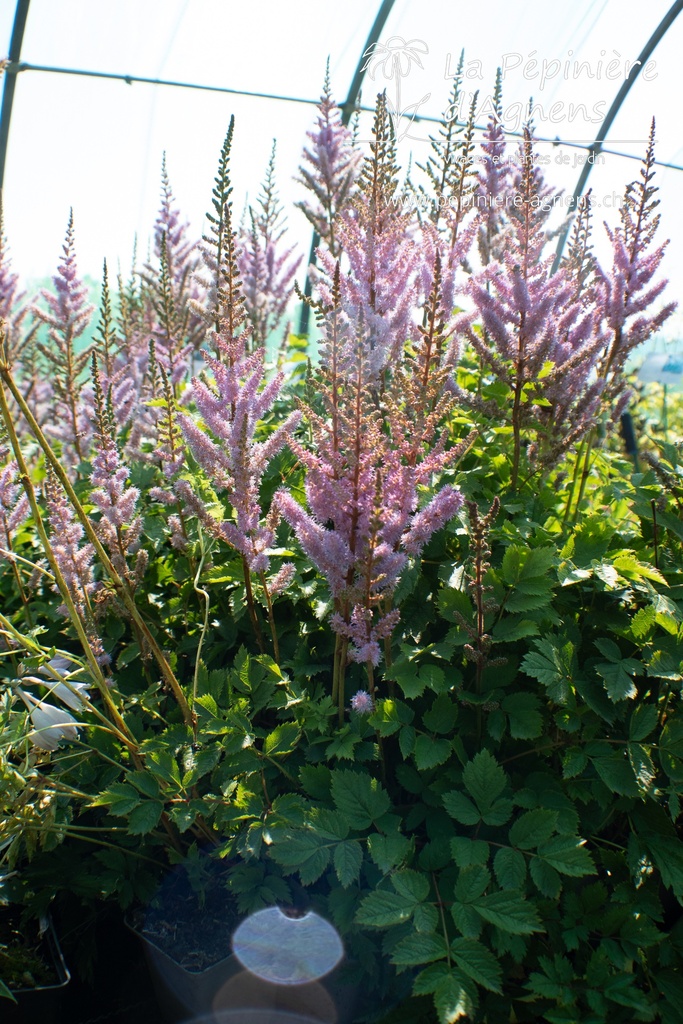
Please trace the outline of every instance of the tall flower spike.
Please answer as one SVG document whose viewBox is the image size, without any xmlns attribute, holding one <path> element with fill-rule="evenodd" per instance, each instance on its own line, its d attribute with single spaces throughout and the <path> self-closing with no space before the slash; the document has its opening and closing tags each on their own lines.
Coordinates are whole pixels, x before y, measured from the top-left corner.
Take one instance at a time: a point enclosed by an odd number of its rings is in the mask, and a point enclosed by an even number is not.
<svg viewBox="0 0 683 1024">
<path fill-rule="evenodd" d="M 318 116 L 315 128 L 307 133 L 311 146 L 304 149 L 303 157 L 305 162 L 299 169 L 300 178 L 296 179 L 312 193 L 313 199 L 302 200 L 295 205 L 303 212 L 333 257 L 338 258 L 341 251 L 337 231 L 337 222 L 340 214 L 351 194 L 358 175 L 361 155 L 354 147 L 351 131 L 342 123 L 341 112 L 332 97 L 328 58 L 323 89 L 318 110 Z"/>
<path fill-rule="evenodd" d="M 597 410 L 598 394 L 592 386 L 595 362 L 601 343 L 599 326 L 592 310 L 586 310 L 564 268 L 552 275 L 552 258 L 542 256 L 547 236 L 543 228 L 547 215 L 543 208 L 544 186 L 535 171 L 531 134 L 526 128 L 522 168 L 514 205 L 517 212 L 502 261 L 493 261 L 470 281 L 469 291 L 485 331 L 474 330 L 467 315 L 463 327 L 467 338 L 494 376 L 509 386 L 513 435 L 511 486 L 518 487 L 523 453 L 546 465 L 592 426 Z"/>
<path fill-rule="evenodd" d="M 8 559 L 8 554 L 12 549 L 12 536 L 14 532 L 26 519 L 29 513 L 29 502 L 18 481 L 18 467 L 16 461 L 12 460 L 0 468 L 0 564 Z"/>
<path fill-rule="evenodd" d="M 636 347 L 659 330 L 676 308 L 676 303 L 669 303 L 655 313 L 645 313 L 661 295 L 668 281 L 662 280 L 653 284 L 653 279 L 661 263 L 668 241 L 654 249 L 654 238 L 660 222 L 660 215 L 654 212 L 659 204 L 655 196 L 658 189 L 653 184 L 655 169 L 654 147 L 655 139 L 655 122 L 653 117 L 646 154 L 640 172 L 640 179 L 627 186 L 621 210 L 621 226 L 612 231 L 604 224 L 612 247 L 612 268 L 601 275 L 603 294 L 603 310 L 610 336 L 597 368 L 599 377 L 606 383 L 607 395 L 615 407 L 613 411 L 618 416 L 625 399 L 626 384 L 623 372 L 628 357 Z"/>
<path fill-rule="evenodd" d="M 207 273 L 199 281 L 207 290 L 207 299 L 203 304 L 190 299 L 190 308 L 216 333 L 227 331 L 229 338 L 236 338 L 245 328 L 247 317 L 242 294 L 238 264 L 236 236 L 233 227 L 231 195 L 233 191 L 230 178 L 230 159 L 234 129 L 234 116 L 232 116 L 220 156 L 218 169 L 212 193 L 213 212 L 206 213 L 209 224 L 209 234 L 202 237 L 200 252 Z"/>
<path fill-rule="evenodd" d="M 196 279 L 196 272 L 199 266 L 200 255 L 197 243 L 188 237 L 189 223 L 182 219 L 170 184 L 164 152 L 162 165 L 161 205 L 154 228 L 154 253 L 158 264 L 156 268 L 148 265 L 145 269 L 143 276 L 162 329 L 163 325 L 162 310 L 168 321 L 168 306 L 172 303 L 175 320 L 174 331 L 177 335 L 176 344 L 180 346 L 187 345 L 196 350 L 204 339 L 205 329 L 203 321 L 189 305 L 190 300 L 201 301 L 202 291 Z M 157 349 L 161 350 L 157 336 Z"/>
<path fill-rule="evenodd" d="M 479 184 L 476 197 L 479 219 L 478 243 L 480 256 L 484 267 L 493 259 L 501 259 L 504 251 L 509 221 L 508 210 L 512 199 L 511 182 L 511 165 L 506 159 L 506 143 L 502 120 L 502 71 L 498 67 L 493 98 L 493 108 L 489 116 L 482 144 L 482 161 L 479 171 Z"/>
<path fill-rule="evenodd" d="M 54 477 L 48 474 L 45 484 L 45 491 L 54 557 L 61 572 L 77 612 L 87 622 L 90 617 L 90 599 L 96 588 L 93 568 L 94 550 L 90 542 L 82 544 L 84 533 L 83 527 L 76 519 L 63 491 Z M 62 615 L 69 615 L 63 604 L 58 610 Z"/>
<path fill-rule="evenodd" d="M 187 481 L 179 480 L 174 489 L 210 533 L 228 543 L 242 555 L 249 570 L 258 574 L 267 572 L 270 564 L 268 549 L 273 546 L 277 521 L 270 517 L 263 523 L 259 495 L 262 477 L 270 461 L 285 445 L 300 418 L 296 411 L 264 441 L 256 441 L 256 434 L 259 423 L 275 401 L 285 377 L 279 373 L 263 386 L 264 371 L 262 350 L 246 356 L 242 340 L 214 336 L 216 357 L 204 352 L 205 361 L 213 374 L 214 384 L 193 377 L 192 394 L 205 428 L 189 415 L 179 414 L 179 422 L 187 443 L 198 463 L 219 490 L 226 491 L 231 510 L 223 521 L 215 520 L 208 512 Z"/>
<path fill-rule="evenodd" d="M 102 514 L 96 528 L 100 538 L 107 548 L 117 572 L 124 577 L 129 577 L 127 556 L 136 549 L 141 531 L 141 519 L 135 514 L 139 493 L 138 489 L 127 485 L 129 472 L 121 457 L 116 440 L 111 406 L 107 407 L 102 385 L 102 379 L 95 355 L 93 353 L 91 373 L 95 399 L 94 447 L 95 453 L 92 459 L 91 481 L 94 488 L 90 496 L 91 501 Z"/>
<path fill-rule="evenodd" d="M 459 144 L 457 118 L 457 114 L 460 103 L 464 58 L 464 50 L 462 50 L 446 110 L 443 116 L 436 136 L 430 136 L 430 145 L 431 151 L 424 165 L 418 164 L 418 168 L 425 174 L 429 182 L 429 192 L 421 185 L 418 190 L 424 205 L 430 212 L 430 221 L 438 228 L 443 212 L 444 202 L 449 200 L 453 182 L 453 170 L 456 153 Z"/>
<path fill-rule="evenodd" d="M 399 611 L 390 607 L 392 597 L 409 557 L 419 557 L 430 537 L 458 512 L 463 499 L 457 488 L 446 484 L 421 508 L 420 492 L 431 484 L 433 475 L 452 467 L 464 450 L 460 446 L 448 451 L 437 429 L 454 400 L 442 392 L 449 368 L 439 340 L 443 318 L 437 266 L 431 324 L 421 335 L 420 354 L 409 360 L 401 349 L 402 364 L 388 376 L 382 402 L 378 406 L 373 379 L 365 365 L 371 354 L 361 313 L 353 326 L 341 310 L 341 277 L 337 268 L 333 280 L 331 306 L 318 308 L 322 339 L 318 388 L 323 410 L 306 409 L 315 443 L 311 450 L 294 439 L 289 445 L 306 469 L 307 510 L 283 488 L 276 493 L 275 504 L 294 531 L 303 550 L 327 580 L 335 609 L 330 623 L 342 644 L 332 692 L 342 704 L 343 672 L 346 657 L 373 666 L 380 662 L 380 640 L 387 640 L 398 621 Z"/>
<path fill-rule="evenodd" d="M 255 209 L 250 207 L 250 228 L 241 232 L 238 262 L 242 280 L 242 288 L 245 306 L 252 326 L 254 347 L 265 345 L 268 339 L 279 327 L 285 315 L 293 290 L 294 277 L 301 262 L 301 256 L 294 256 L 295 247 L 285 247 L 283 241 L 286 231 L 284 212 L 277 196 L 274 172 L 276 146 L 274 141 L 265 180 Z"/>
<path fill-rule="evenodd" d="M 364 371 L 377 381 L 388 367 L 398 362 L 406 340 L 414 334 L 413 312 L 417 291 L 416 280 L 420 264 L 419 249 L 411 233 L 411 212 L 403 210 L 401 201 L 397 196 L 397 171 L 394 137 L 383 93 L 377 99 L 370 156 L 365 161 L 353 199 L 339 220 L 339 239 L 350 271 L 341 277 L 341 306 L 343 315 L 347 317 L 354 333 L 361 317 L 364 325 L 361 336 L 367 348 Z M 337 263 L 329 253 L 319 249 L 319 258 L 327 277 L 319 286 L 324 302 L 329 305 L 331 300 L 330 284 Z"/>
<path fill-rule="evenodd" d="M 20 338 L 21 325 L 28 312 L 28 306 L 21 304 L 25 294 L 20 290 L 18 275 L 12 271 L 7 238 L 5 234 L 2 194 L 0 192 L 0 323 L 4 324 L 4 345 L 7 355 L 12 362 L 16 361 L 27 341 Z"/>
<path fill-rule="evenodd" d="M 49 344 L 38 342 L 38 349 L 46 361 L 55 397 L 56 424 L 51 432 L 63 441 L 64 455 L 70 465 L 84 460 L 88 447 L 87 426 L 80 407 L 81 375 L 90 358 L 90 348 L 76 352 L 76 341 L 84 333 L 94 308 L 86 302 L 87 289 L 78 276 L 75 251 L 73 214 L 71 210 L 60 265 L 53 279 L 54 293 L 46 289 L 40 293 L 47 304 L 47 311 L 36 305 L 31 308 L 34 316 L 47 325 Z"/>
</svg>

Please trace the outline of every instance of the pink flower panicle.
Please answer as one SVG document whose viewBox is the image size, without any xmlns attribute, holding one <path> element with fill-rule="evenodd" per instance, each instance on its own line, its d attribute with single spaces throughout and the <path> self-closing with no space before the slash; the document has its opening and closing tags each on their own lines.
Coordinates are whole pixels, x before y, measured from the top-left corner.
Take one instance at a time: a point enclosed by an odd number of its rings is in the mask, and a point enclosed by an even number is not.
<svg viewBox="0 0 683 1024">
<path fill-rule="evenodd" d="M 512 194 L 511 181 L 512 168 L 506 157 L 506 142 L 502 122 L 502 75 L 499 67 L 496 76 L 496 82 L 493 100 L 494 106 L 483 135 L 482 150 L 482 161 L 479 172 L 479 185 L 476 197 L 479 218 L 478 245 L 482 262 L 485 266 L 493 259 L 500 259 L 504 252 L 509 217 L 507 211 Z"/>
<path fill-rule="evenodd" d="M 54 399 L 52 423 L 47 424 L 48 431 L 63 442 L 63 457 L 70 467 L 84 460 L 89 445 L 88 422 L 81 407 L 80 396 L 82 385 L 81 376 L 90 358 L 90 347 L 76 353 L 75 344 L 88 325 L 94 308 L 86 302 L 87 289 L 78 276 L 75 251 L 73 217 L 71 212 L 59 267 L 53 279 L 54 294 L 46 289 L 40 293 L 47 305 L 46 310 L 36 305 L 31 307 L 34 316 L 48 326 L 48 343 L 38 342 L 36 346 L 48 364 Z"/>
<path fill-rule="evenodd" d="M 252 326 L 254 347 L 265 345 L 269 338 L 279 327 L 285 315 L 292 293 L 295 274 L 301 262 L 301 256 L 295 256 L 295 247 L 285 248 L 282 243 L 286 230 L 282 207 L 277 198 L 274 174 L 275 146 L 274 142 L 264 184 L 257 200 L 256 209 L 249 208 L 249 228 L 241 231 L 239 239 L 238 262 L 246 311 Z"/>
<path fill-rule="evenodd" d="M 14 532 L 28 517 L 30 508 L 27 496 L 17 481 L 18 467 L 16 461 L 12 460 L 0 468 L 0 549 L 0 563 L 12 557 L 6 553 L 12 551 L 12 536 Z"/>
<path fill-rule="evenodd" d="M 249 569 L 257 573 L 266 572 L 271 564 L 267 552 L 274 542 L 277 517 L 271 514 L 263 524 L 259 495 L 263 475 L 270 461 L 283 448 L 300 419 L 300 413 L 295 412 L 263 441 L 256 440 L 259 424 L 276 399 L 284 379 L 280 373 L 264 384 L 263 354 L 261 350 L 247 356 L 244 350 L 244 337 L 229 339 L 215 333 L 213 340 L 217 356 L 204 352 L 204 358 L 213 375 L 213 385 L 193 377 L 192 395 L 202 422 L 187 414 L 180 415 L 179 420 L 185 439 L 195 459 L 218 489 L 226 492 L 231 508 L 230 515 L 221 521 L 210 515 L 187 481 L 177 481 L 175 491 L 211 534 L 224 540 L 243 555 Z"/>
<path fill-rule="evenodd" d="M 433 476 L 452 467 L 463 452 L 461 445 L 447 450 L 445 436 L 438 437 L 438 426 L 454 402 L 443 394 L 449 367 L 443 345 L 443 320 L 437 271 L 430 309 L 425 315 L 428 326 L 419 331 L 417 345 L 401 345 L 399 363 L 384 375 L 382 399 L 362 316 L 354 326 L 340 312 L 341 294 L 340 273 L 334 272 L 332 304 L 320 321 L 323 334 L 319 390 L 325 414 L 307 410 L 315 442 L 312 450 L 292 438 L 289 445 L 306 470 L 306 509 L 284 487 L 277 491 L 273 502 L 293 530 L 305 553 L 327 580 L 334 605 L 331 627 L 349 642 L 348 658 L 376 665 L 380 657 L 380 640 L 388 638 L 400 614 L 389 605 L 409 558 L 418 558 L 429 539 L 459 510 L 463 499 L 456 487 L 445 485 L 421 508 L 421 492 L 432 484 Z"/>
<path fill-rule="evenodd" d="M 83 619 L 87 619 L 90 600 L 97 587 L 94 576 L 94 548 L 89 542 L 82 544 L 84 533 L 83 526 L 77 521 L 64 493 L 54 477 L 47 476 L 45 490 L 51 536 L 51 544 L 55 559 L 77 612 Z M 61 605 L 58 610 L 60 614 L 68 616 L 66 605 Z"/>
<path fill-rule="evenodd" d="M 339 218 L 338 236 L 343 254 L 343 265 L 349 268 L 340 276 L 340 309 L 351 330 L 367 349 L 365 372 L 379 377 L 387 367 L 400 361 L 402 348 L 408 338 L 415 336 L 417 330 L 412 316 L 418 300 L 417 286 L 421 262 L 419 246 L 412 232 L 413 215 L 396 196 L 398 189 L 395 145 L 385 95 L 379 94 L 377 101 L 370 155 L 365 161 L 354 196 Z M 323 274 L 318 284 L 323 303 L 333 305 L 333 282 L 337 261 L 330 251 L 320 248 L 318 255 Z"/>
<path fill-rule="evenodd" d="M 6 351 L 13 360 L 19 357 L 24 343 L 20 341 L 19 335 L 22 323 L 28 312 L 28 307 L 22 303 L 25 294 L 20 290 L 19 277 L 12 269 L 8 242 L 4 229 L 4 220 L 2 198 L 0 194 L 0 330 L 4 330 Z"/>
<path fill-rule="evenodd" d="M 134 552 L 137 548 L 142 526 L 141 518 L 135 514 L 139 495 L 138 489 L 127 485 L 129 470 L 122 460 L 116 439 L 115 428 L 111 415 L 111 407 L 107 410 L 102 387 L 102 377 L 94 357 L 92 374 L 95 402 L 94 445 L 95 454 L 92 459 L 91 481 L 93 488 L 89 499 L 102 515 L 95 526 L 100 538 L 107 548 L 114 565 L 121 574 L 128 575 L 127 555 Z"/>
<path fill-rule="evenodd" d="M 613 230 L 604 224 L 612 247 L 612 268 L 599 274 L 603 290 L 602 307 L 610 337 L 598 364 L 598 375 L 605 381 L 610 399 L 615 403 L 623 396 L 626 388 L 623 372 L 627 359 L 636 347 L 660 329 L 676 308 L 676 302 L 669 303 L 655 312 L 645 313 L 658 300 L 667 284 L 667 280 L 652 283 L 662 260 L 668 241 L 654 249 L 654 237 L 660 223 L 660 215 L 654 212 L 660 201 L 654 198 L 658 189 L 652 183 L 655 171 L 654 145 L 655 139 L 655 122 L 653 117 L 648 145 L 639 180 L 627 186 L 621 210 L 621 226 Z"/>
<path fill-rule="evenodd" d="M 475 309 L 474 316 L 464 315 L 459 326 L 492 375 L 509 386 L 514 436 L 513 483 L 516 487 L 523 437 L 529 458 L 551 464 L 593 425 L 602 390 L 595 380 L 595 366 L 603 341 L 599 317 L 586 301 L 576 274 L 583 274 L 578 265 L 568 263 L 553 275 L 551 258 L 543 255 L 546 242 L 544 201 L 545 189 L 535 166 L 531 134 L 526 128 L 522 172 L 517 182 L 516 205 L 517 214 L 508 233 L 504 252 L 471 278 L 468 290 Z M 474 329 L 474 322 L 481 322 L 486 330 L 482 333 Z"/>
<path fill-rule="evenodd" d="M 361 156 L 354 148 L 351 131 L 342 123 L 341 110 L 333 100 L 331 88 L 328 61 L 315 129 L 307 132 L 310 147 L 304 149 L 303 157 L 305 162 L 299 169 L 299 180 L 313 196 L 296 204 L 313 226 L 333 258 L 338 258 L 341 250 L 337 232 L 338 219 L 352 193 L 358 175 Z"/>
</svg>

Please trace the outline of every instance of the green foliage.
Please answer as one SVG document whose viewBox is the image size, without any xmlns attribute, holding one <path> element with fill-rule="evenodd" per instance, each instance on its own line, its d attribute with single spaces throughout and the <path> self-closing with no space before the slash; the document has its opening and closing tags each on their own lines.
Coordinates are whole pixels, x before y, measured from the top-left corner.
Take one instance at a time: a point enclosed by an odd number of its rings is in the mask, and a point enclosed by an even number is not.
<svg viewBox="0 0 683 1024">
<path fill-rule="evenodd" d="M 168 482 L 151 446 L 130 464 L 130 484 L 139 490 L 139 555 L 117 550 L 118 578 L 97 561 L 87 625 L 97 627 L 101 653 L 62 614 L 41 527 L 45 497 L 12 535 L 14 561 L 0 558 L 0 854 L 3 874 L 20 873 L 34 908 L 67 890 L 87 901 L 118 900 L 123 907 L 145 899 L 170 865 L 184 864 L 199 894 L 206 888 L 196 851 L 209 853 L 240 915 L 277 903 L 312 905 L 337 926 L 364 985 L 410 983 L 421 1021 L 629 1024 L 634 1020 L 680 1024 L 682 999 L 683 800 L 683 491 L 680 448 L 665 440 L 637 473 L 609 443 L 581 455 L 569 448 L 556 467 L 540 467 L 510 490 L 510 427 L 498 414 L 507 386 L 491 381 L 466 353 L 458 374 L 483 400 L 475 416 L 479 433 L 456 472 L 470 512 L 452 520 L 408 566 L 391 597 L 402 615 L 373 669 L 351 662 L 334 677 L 335 637 L 329 626 L 330 592 L 283 522 L 273 527 L 272 563 L 293 565 L 291 584 L 275 596 L 223 537 L 208 537 L 195 512 L 157 497 Z M 215 288 L 203 313 L 212 324 L 230 314 L 236 332 L 243 321 L 230 208 L 230 130 L 221 156 L 205 258 Z M 38 747 L 20 690 L 56 706 L 54 684 L 89 684 L 73 728 L 53 751 Z M 302 377 L 306 345 L 293 336 L 283 357 L 294 369 L 292 389 L 255 427 L 256 443 L 265 445 L 305 389 L 315 393 L 316 370 Z M 297 501 L 305 502 L 304 472 L 292 453 L 280 451 L 264 472 L 263 510 L 284 479 Z M 227 496 L 214 493 L 189 455 L 180 471 L 209 515 L 237 519 Z M 168 387 L 146 410 L 160 415 L 162 442 L 181 446 L 180 408 Z M 74 498 L 97 538 L 91 488 L 86 470 L 75 473 Z M 470 418 L 456 409 L 445 422 L 444 445 L 453 447 L 470 432 Z M 436 154 L 459 153 L 462 182 L 469 178 L 469 141 L 445 137 Z M 46 458 L 23 438 L 36 488 L 46 476 Z M 369 715 L 350 711 L 352 694 L 370 687 L 375 702 Z M 377 184 L 378 202 L 393 182 L 393 150 L 387 133 L 387 180 Z M 112 311 L 107 293 L 101 343 L 113 342 Z M 112 429 L 120 453 L 130 440 L 130 425 Z M 73 658 L 74 674 L 53 668 L 60 653 Z M 372 188 L 371 163 L 364 170 L 363 189 Z M 579 500 L 577 482 L 585 469 L 587 483 Z"/>
</svg>

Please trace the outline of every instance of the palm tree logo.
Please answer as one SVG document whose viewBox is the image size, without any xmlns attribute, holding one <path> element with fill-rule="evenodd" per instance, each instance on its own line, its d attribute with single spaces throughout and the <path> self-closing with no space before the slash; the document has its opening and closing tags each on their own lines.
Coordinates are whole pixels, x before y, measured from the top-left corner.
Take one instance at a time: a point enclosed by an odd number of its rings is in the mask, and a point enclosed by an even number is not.
<svg viewBox="0 0 683 1024">
<path fill-rule="evenodd" d="M 402 108 L 401 103 L 401 79 L 408 76 L 414 62 L 421 69 L 425 69 L 419 55 L 429 53 L 429 48 L 423 40 L 417 39 L 406 40 L 400 36 L 392 36 L 384 43 L 374 43 L 362 55 L 367 58 L 362 70 L 367 70 L 373 80 L 380 69 L 386 81 L 395 80 L 395 105 L 387 96 L 387 105 L 393 124 L 397 143 L 407 135 L 420 106 L 430 98 L 431 93 L 427 93 L 421 100 Z M 403 117 L 408 117 L 408 126 L 399 133 L 399 123 Z"/>
</svg>

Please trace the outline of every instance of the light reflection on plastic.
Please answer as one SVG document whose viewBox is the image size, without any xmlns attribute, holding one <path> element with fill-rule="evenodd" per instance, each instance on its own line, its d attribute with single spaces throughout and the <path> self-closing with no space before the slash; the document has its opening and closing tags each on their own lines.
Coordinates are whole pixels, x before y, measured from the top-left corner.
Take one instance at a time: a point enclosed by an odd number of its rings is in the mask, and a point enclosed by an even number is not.
<svg viewBox="0 0 683 1024">
<path fill-rule="evenodd" d="M 232 942 L 234 954 L 243 966 L 253 974 L 269 982 L 284 985 L 297 985 L 316 981 L 330 972 L 342 959 L 344 951 L 340 937 L 334 927 L 313 911 L 301 916 L 290 916 L 277 907 L 269 907 L 250 915 L 235 931 Z"/>
</svg>

